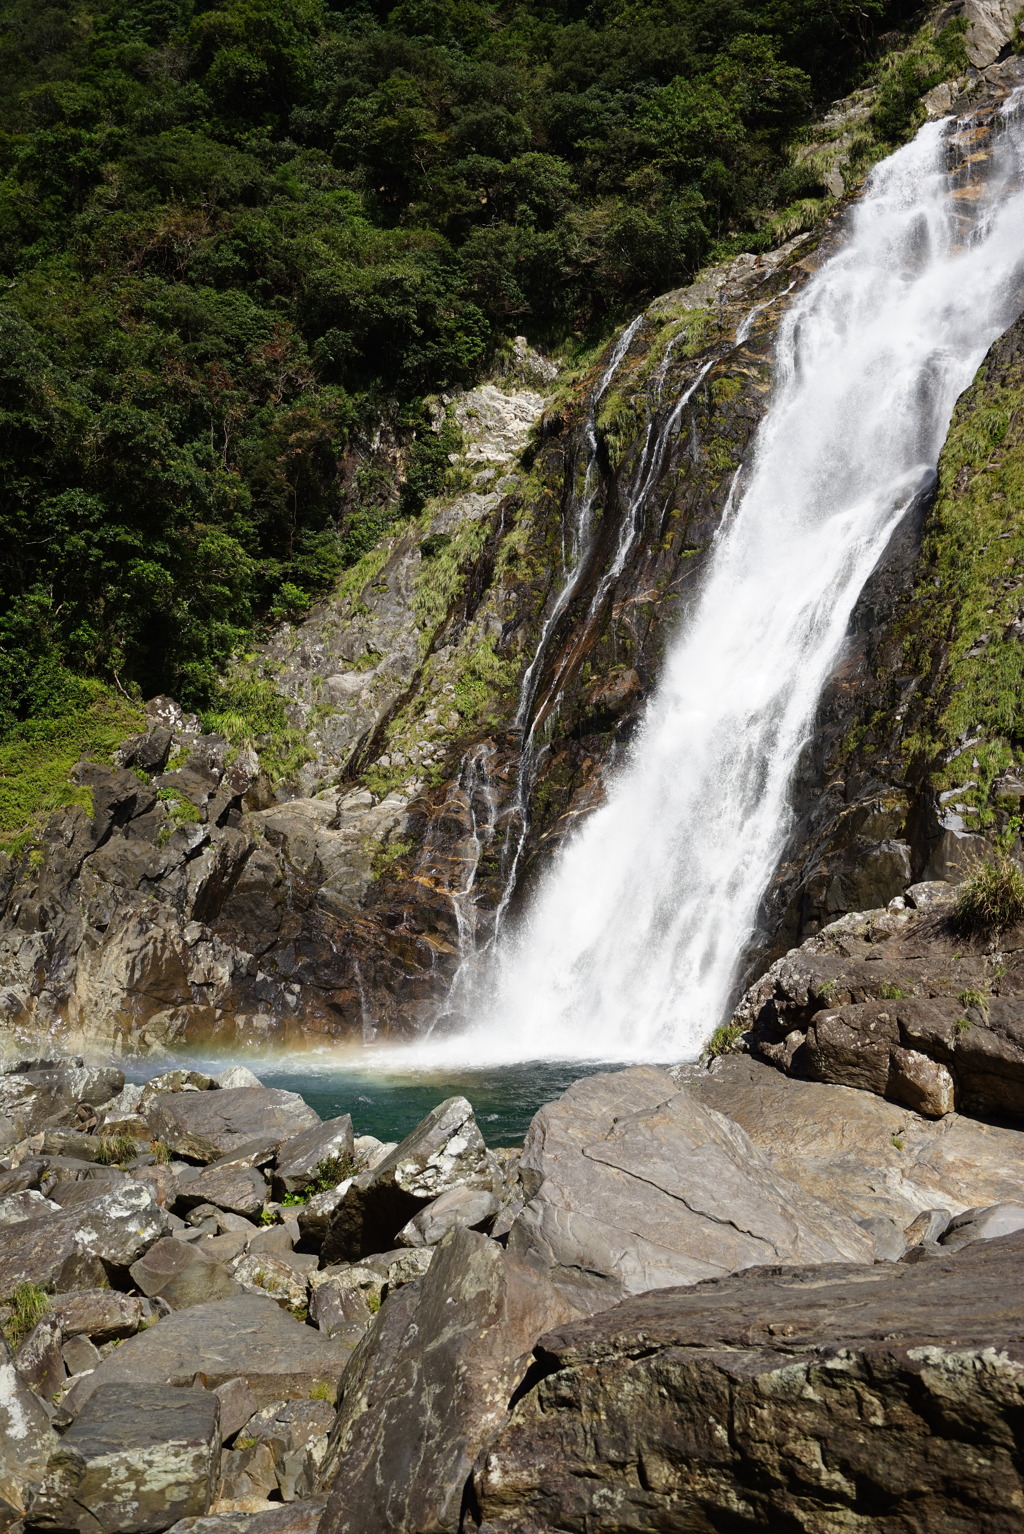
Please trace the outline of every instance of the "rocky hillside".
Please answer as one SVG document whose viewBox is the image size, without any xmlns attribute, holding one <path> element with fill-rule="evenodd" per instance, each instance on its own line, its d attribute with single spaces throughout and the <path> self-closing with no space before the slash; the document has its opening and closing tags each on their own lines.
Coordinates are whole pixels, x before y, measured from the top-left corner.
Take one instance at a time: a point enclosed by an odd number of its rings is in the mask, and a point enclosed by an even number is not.
<svg viewBox="0 0 1024 1534">
<path fill-rule="evenodd" d="M 650 304 L 603 354 L 566 373 L 519 341 L 487 383 L 436 400 L 434 434 L 449 463 L 447 491 L 372 547 L 303 623 L 283 625 L 263 649 L 236 661 L 215 731 L 161 698 L 148 705 L 148 728 L 121 748 L 114 768 L 83 761 L 74 772 L 78 801 L 3 859 L 0 982 L 5 1027 L 17 1038 L 55 1029 L 71 1043 L 141 1049 L 206 1039 L 408 1036 L 434 1016 L 462 959 L 491 933 L 496 914 L 522 898 L 567 831 L 601 799 L 603 775 L 633 730 L 669 636 L 685 612 L 738 468 L 768 398 L 772 336 L 787 302 L 841 231 L 841 211 L 820 233 L 796 237 L 765 257 L 742 256 Z M 907 520 L 859 602 L 846 655 L 828 691 L 796 785 L 797 829 L 764 909 L 752 970 L 838 914 L 884 903 L 916 880 L 953 875 L 980 833 L 1008 828 L 1016 806 L 1018 655 L 1014 503 L 1022 364 L 1017 327 L 1000 340 L 960 409 L 940 465 L 938 496 Z M 965 10 L 970 71 L 927 99 L 928 111 L 970 106 L 981 113 L 962 146 L 962 191 L 984 158 L 986 125 L 1021 75 L 1003 13 L 973 2 Z M 862 169 L 892 72 L 827 118 L 813 152 L 825 157 L 838 196 Z M 386 435 L 367 445 L 363 476 L 390 484 L 402 470 L 402 451 Z"/>
</svg>

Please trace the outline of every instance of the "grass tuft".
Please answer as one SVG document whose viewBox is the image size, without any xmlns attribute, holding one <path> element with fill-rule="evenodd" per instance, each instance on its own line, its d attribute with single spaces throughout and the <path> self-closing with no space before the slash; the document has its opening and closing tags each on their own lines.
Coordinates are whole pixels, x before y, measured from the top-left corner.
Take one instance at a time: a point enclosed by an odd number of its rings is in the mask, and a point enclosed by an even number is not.
<svg viewBox="0 0 1024 1534">
<path fill-rule="evenodd" d="M 1024 873 L 1011 855 L 995 848 L 989 857 L 974 861 L 967 877 L 958 888 L 952 914 L 952 923 L 957 931 L 968 934 L 984 934 L 998 932 L 1024 919 Z"/>
<path fill-rule="evenodd" d="M 11 1313 L 2 1323 L 3 1335 L 12 1351 L 16 1350 L 49 1308 L 49 1297 L 41 1287 L 31 1282 L 24 1282 L 17 1285 L 5 1302 L 11 1309 Z"/>
</svg>

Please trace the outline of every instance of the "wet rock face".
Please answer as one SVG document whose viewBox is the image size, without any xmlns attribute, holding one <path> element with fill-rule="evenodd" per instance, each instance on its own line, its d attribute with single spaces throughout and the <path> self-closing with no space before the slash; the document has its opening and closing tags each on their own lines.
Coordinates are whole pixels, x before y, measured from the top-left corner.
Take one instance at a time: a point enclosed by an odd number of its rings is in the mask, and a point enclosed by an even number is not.
<svg viewBox="0 0 1024 1534">
<path fill-rule="evenodd" d="M 655 1292 L 541 1339 L 537 1351 L 543 1378 L 526 1394 L 475 1470 L 473 1527 L 490 1534 L 537 1534 L 553 1528 L 585 1528 L 599 1534 L 778 1527 L 958 1531 L 970 1526 L 995 1534 L 1009 1534 L 1018 1526 L 1024 1493 L 1015 1447 L 1015 1425 L 1024 1378 L 1024 1341 L 1015 1290 L 1024 1239 L 1020 1234 L 976 1245 L 955 1256 L 918 1265 L 760 1269 L 696 1287 Z"/>
<path fill-rule="evenodd" d="M 1016 571 L 1021 552 L 1015 515 L 1010 511 L 1024 453 L 1018 404 L 1024 387 L 1024 317 L 994 343 L 975 381 L 959 401 L 934 487 L 926 488 L 897 533 L 857 603 L 845 652 L 820 704 L 813 736 L 798 770 L 794 791 L 796 825 L 763 909 L 757 964 L 846 913 L 882 906 L 915 881 L 958 880 L 995 831 L 1005 831 L 1020 805 L 1024 782 L 1012 720 L 1022 661 Z M 971 459 L 974 423 L 992 409 L 1010 415 L 1014 427 Z M 966 544 L 957 529 L 973 528 Z M 977 506 L 989 508 L 983 524 Z"/>
<path fill-rule="evenodd" d="M 988 940 L 966 938 L 951 927 L 948 916 L 953 892 L 948 886 L 945 901 L 936 901 L 933 886 L 927 886 L 926 909 L 859 913 L 841 919 L 776 962 L 741 1001 L 736 1020 L 751 1027 L 750 1048 L 755 1055 L 792 1074 L 866 1090 L 934 1119 L 956 1110 L 1020 1124 L 1024 1116 L 1024 933 L 1013 927 Z"/>
</svg>

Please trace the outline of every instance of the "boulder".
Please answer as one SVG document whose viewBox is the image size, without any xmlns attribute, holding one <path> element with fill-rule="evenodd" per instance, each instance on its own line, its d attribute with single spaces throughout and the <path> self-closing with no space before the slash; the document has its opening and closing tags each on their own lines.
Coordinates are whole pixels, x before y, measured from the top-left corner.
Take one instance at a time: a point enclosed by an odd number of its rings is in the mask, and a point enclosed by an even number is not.
<svg viewBox="0 0 1024 1534">
<path fill-rule="evenodd" d="M 73 1377 L 83 1373 L 89 1373 L 98 1366 L 102 1358 L 98 1348 L 85 1335 L 74 1335 L 65 1342 L 61 1350 L 63 1362 L 68 1375 Z"/>
<path fill-rule="evenodd" d="M 250 1293 L 269 1296 L 285 1309 L 305 1312 L 308 1296 L 308 1283 L 306 1277 L 280 1255 L 264 1252 L 251 1253 L 246 1252 L 231 1265 L 236 1284 Z"/>
<path fill-rule="evenodd" d="M 574 1084 L 559 1100 L 540 1109 L 529 1128 L 518 1170 L 528 1202 L 512 1223 L 507 1250 L 567 1286 L 579 1306 L 602 1307 L 629 1293 L 702 1279 L 765 1263 L 873 1259 L 875 1249 L 867 1232 L 775 1172 L 739 1125 L 700 1103 L 660 1068 L 644 1066 L 593 1076 Z"/>
<path fill-rule="evenodd" d="M 1022 1313 L 1018 1296 L 1024 1236 L 1015 1234 L 914 1266 L 879 1264 L 754 1269 L 692 1288 L 655 1291 L 540 1339 L 536 1377 L 474 1470 L 467 1525 L 490 1534 L 541 1534 L 554 1529 L 586 1529 L 590 1534 L 741 1529 L 914 1530 L 950 1534 L 973 1528 L 1003 1534 L 1019 1528 L 1024 1492 L 1016 1437 L 1024 1380 Z"/>
<path fill-rule="evenodd" d="M 323 1400 L 281 1402 L 261 1409 L 246 1423 L 246 1436 L 267 1447 L 272 1456 L 277 1489 L 283 1501 L 288 1502 L 314 1494 L 323 1489 L 319 1484 L 319 1472 L 327 1452 L 329 1435 L 335 1420 L 335 1408 Z"/>
<path fill-rule="evenodd" d="M 443 1194 L 461 1186 L 496 1193 L 502 1185 L 500 1169 L 488 1151 L 474 1119 L 471 1105 L 463 1097 L 453 1097 L 440 1104 L 390 1154 L 369 1170 L 354 1178 L 329 1218 L 322 1251 L 324 1263 L 354 1260 L 394 1247 L 396 1234 L 421 1208 Z"/>
<path fill-rule="evenodd" d="M 460 1228 L 446 1236 L 418 1289 L 411 1285 L 390 1298 L 354 1355 L 342 1381 L 338 1413 L 324 1470 L 333 1487 L 321 1525 L 324 1534 L 377 1534 L 390 1529 L 416 1534 L 459 1528 L 464 1483 L 475 1458 L 506 1418 L 508 1404 L 525 1373 L 537 1335 L 553 1317 L 570 1314 L 564 1297 L 542 1276 L 506 1255 L 497 1244 L 476 1233 Z"/>
<path fill-rule="evenodd" d="M 30 1499 L 29 1519 L 34 1528 L 81 1534 L 159 1534 L 183 1517 L 206 1513 L 215 1490 L 220 1456 L 219 1403 L 215 1395 L 204 1390 L 173 1389 L 158 1385 L 117 1383 L 98 1386 L 51 1456 L 45 1477 Z"/>
<path fill-rule="evenodd" d="M 351 1117 L 347 1114 L 317 1125 L 293 1137 L 280 1146 L 272 1179 L 274 1195 L 279 1199 L 306 1188 L 316 1175 L 318 1167 L 325 1162 L 338 1161 L 352 1164 L 349 1170 L 354 1170 L 354 1144 Z"/>
<path fill-rule="evenodd" d="M 258 1409 L 258 1402 L 244 1379 L 236 1378 L 218 1385 L 215 1390 L 220 1402 L 220 1417 L 222 1441 L 226 1443 L 246 1424 Z"/>
<path fill-rule="evenodd" d="M 369 1316 L 377 1311 L 385 1298 L 395 1290 L 424 1277 L 434 1256 L 434 1247 L 397 1250 L 372 1256 L 356 1263 L 334 1265 L 310 1274 L 310 1315 L 317 1325 L 332 1335 L 345 1333 L 347 1327 L 356 1323 L 363 1331 Z"/>
<path fill-rule="evenodd" d="M 25 1062 L 27 1069 L 19 1069 L 0 1076 L 0 1117 L 8 1119 L 10 1126 L 4 1137 L 4 1143 L 13 1144 L 47 1128 L 74 1125 L 86 1110 L 104 1104 L 122 1090 L 125 1074 L 116 1068 L 86 1068 L 80 1058 L 66 1063 Z"/>
<path fill-rule="evenodd" d="M 889 1218 L 905 1231 L 922 1211 L 944 1210 L 946 1220 L 968 1207 L 1024 1200 L 1024 1159 L 1020 1132 L 953 1114 L 939 1121 L 929 1120 L 877 1096 L 841 1086 L 792 1079 L 745 1055 L 718 1058 L 709 1069 L 686 1068 L 674 1074 L 691 1097 L 738 1122 L 776 1171 L 834 1209 L 856 1219 Z"/>
<path fill-rule="evenodd" d="M 241 1290 L 225 1266 L 207 1256 L 193 1245 L 173 1238 L 164 1238 L 157 1242 L 130 1269 L 131 1280 L 146 1297 L 158 1296 L 175 1312 L 192 1306 L 238 1295 Z"/>
<path fill-rule="evenodd" d="M 210 1091 L 161 1093 L 149 1101 L 144 1111 L 154 1137 L 164 1143 L 175 1153 L 203 1163 L 215 1162 L 251 1141 L 273 1137 L 280 1143 L 320 1124 L 319 1116 L 295 1093 L 270 1088 L 239 1087 Z"/>
<path fill-rule="evenodd" d="M 42 1402 L 24 1381 L 12 1363 L 4 1360 L 5 1346 L 0 1338 L 0 1530 L 5 1530 L 22 1516 L 34 1485 L 42 1479 L 51 1455 L 60 1441 L 50 1424 L 49 1416 Z"/>
<path fill-rule="evenodd" d="M 943 1235 L 937 1238 L 944 1248 L 952 1250 L 979 1240 L 990 1240 L 1024 1229 L 1024 1203 L 1003 1203 L 981 1209 L 969 1209 L 953 1219 Z"/>
<path fill-rule="evenodd" d="M 319 1499 L 276 1506 L 255 1514 L 228 1513 L 206 1517 L 185 1519 L 174 1526 L 170 1534 L 316 1534 L 325 1503 Z"/>
<path fill-rule="evenodd" d="M 260 1171 L 243 1159 L 221 1161 L 204 1169 L 199 1175 L 177 1183 L 176 1211 L 180 1213 L 205 1203 L 248 1219 L 258 1216 L 268 1197 L 267 1182 Z"/>
<path fill-rule="evenodd" d="M 308 1398 L 314 1389 L 327 1390 L 332 1397 L 351 1350 L 292 1318 L 272 1300 L 245 1294 L 198 1305 L 170 1314 L 158 1325 L 129 1338 L 105 1358 L 99 1368 L 77 1387 L 79 1402 L 88 1398 L 100 1383 L 121 1382 L 190 1385 L 198 1375 L 211 1390 L 235 1378 L 244 1378 L 260 1406 L 291 1398 Z"/>
<path fill-rule="evenodd" d="M 49 1313 L 59 1318 L 65 1338 L 82 1334 L 97 1343 L 121 1340 L 136 1333 L 143 1323 L 142 1303 L 137 1296 L 124 1294 L 110 1289 L 92 1289 L 67 1294 L 57 1293 L 50 1303 Z"/>
<path fill-rule="evenodd" d="M 473 1189 L 460 1187 L 442 1195 L 417 1214 L 396 1235 L 397 1244 L 418 1247 L 436 1245 L 450 1229 L 462 1226 L 471 1229 L 488 1231 L 498 1211 L 500 1201 L 487 1189 Z"/>
<path fill-rule="evenodd" d="M 917 910 L 859 912 L 840 919 L 779 959 L 742 999 L 735 1020 L 748 1029 L 751 1052 L 788 1073 L 872 1092 L 927 1116 L 939 1117 L 953 1110 L 1024 1122 L 1024 927 L 999 933 L 998 946 L 957 933 L 948 919 L 949 903 L 928 897 L 929 886 L 913 886 L 921 903 Z"/>
<path fill-rule="evenodd" d="M 48 1215 L 60 1212 L 60 1205 L 49 1199 L 36 1189 L 25 1189 L 0 1200 L 0 1226 L 17 1224 L 30 1220 L 42 1219 Z"/>
<path fill-rule="evenodd" d="M 44 1399 L 52 1400 L 63 1384 L 65 1377 L 65 1365 L 62 1353 L 64 1337 L 59 1317 L 49 1312 L 41 1318 L 24 1339 L 15 1354 L 14 1361 L 19 1374 L 28 1386 Z"/>
<path fill-rule="evenodd" d="M 125 1185 L 93 1197 L 79 1207 L 7 1227 L 6 1240 L 0 1247 L 0 1294 L 7 1294 L 20 1282 L 33 1282 L 50 1291 L 97 1287 L 109 1278 L 117 1278 L 169 1229 L 167 1217 L 145 1187 L 126 1180 Z"/>
</svg>

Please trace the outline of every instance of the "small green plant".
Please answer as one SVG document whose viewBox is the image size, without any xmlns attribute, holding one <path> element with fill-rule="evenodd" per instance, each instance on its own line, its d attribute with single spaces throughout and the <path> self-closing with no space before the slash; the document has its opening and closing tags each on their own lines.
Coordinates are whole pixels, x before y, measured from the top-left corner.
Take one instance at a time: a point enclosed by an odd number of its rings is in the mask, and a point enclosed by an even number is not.
<svg viewBox="0 0 1024 1534">
<path fill-rule="evenodd" d="M 1024 918 L 1024 873 L 1010 853 L 997 848 L 985 859 L 978 859 L 973 862 L 966 878 L 958 888 L 952 915 L 952 923 L 958 931 L 974 934 L 999 932 Z"/>
<path fill-rule="evenodd" d="M 286 1195 L 281 1201 L 282 1205 L 293 1206 L 306 1204 L 313 1196 L 333 1188 L 347 1178 L 353 1176 L 358 1169 L 357 1164 L 353 1158 L 344 1155 L 325 1159 L 320 1162 L 314 1170 L 310 1182 L 301 1189 Z"/>
<path fill-rule="evenodd" d="M 892 1136 L 891 1142 L 895 1150 L 902 1152 L 904 1149 L 905 1141 L 902 1134 L 897 1134 Z"/>
<path fill-rule="evenodd" d="M 827 1005 L 831 1005 L 838 992 L 838 982 L 832 978 L 822 983 L 818 988 L 818 993 L 821 998 Z"/>
<path fill-rule="evenodd" d="M 150 1150 L 157 1165 L 166 1165 L 170 1163 L 171 1159 L 171 1153 L 167 1145 L 159 1141 L 155 1141 L 151 1143 Z"/>
<path fill-rule="evenodd" d="M 259 1224 L 262 1226 L 270 1226 L 276 1222 L 276 1208 L 264 1207 L 259 1216 Z"/>
<path fill-rule="evenodd" d="M 883 999 L 893 1000 L 900 999 L 906 999 L 913 993 L 901 985 L 890 983 L 886 983 L 881 986 L 880 994 Z"/>
<path fill-rule="evenodd" d="M 733 1046 L 743 1034 L 744 1029 L 742 1024 L 734 1021 L 728 1024 L 721 1025 L 715 1029 L 704 1048 L 704 1056 L 708 1059 L 714 1059 L 732 1051 Z"/>
<path fill-rule="evenodd" d="M 382 1303 L 380 1290 L 370 1290 L 366 1296 L 366 1300 L 367 1306 L 371 1314 L 375 1314 L 379 1312 Z"/>
<path fill-rule="evenodd" d="M 130 1133 L 122 1133 L 102 1136 L 96 1159 L 100 1164 L 111 1166 L 120 1166 L 135 1159 L 139 1155 L 140 1145 Z"/>
<path fill-rule="evenodd" d="M 320 1400 L 332 1402 L 334 1398 L 334 1393 L 327 1382 L 320 1382 L 312 1387 L 309 1396 L 309 1400 Z"/>
<path fill-rule="evenodd" d="M 987 1006 L 988 998 L 984 992 L 976 989 L 966 989 L 959 993 L 958 998 L 962 1006 L 983 1009 Z"/>
<path fill-rule="evenodd" d="M 3 1334 L 12 1351 L 16 1349 L 43 1316 L 49 1307 L 50 1299 L 41 1287 L 31 1282 L 22 1282 L 16 1286 L 5 1302 L 11 1309 L 11 1313 L 2 1324 Z"/>
<path fill-rule="evenodd" d="M 962 1017 L 955 1022 L 955 1030 L 958 1035 L 964 1035 L 972 1026 L 971 1020 L 965 1017 Z"/>
<path fill-rule="evenodd" d="M 250 1436 L 243 1436 L 235 1439 L 234 1446 L 235 1450 L 246 1450 L 255 1447 L 258 1440 Z"/>
</svg>

